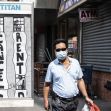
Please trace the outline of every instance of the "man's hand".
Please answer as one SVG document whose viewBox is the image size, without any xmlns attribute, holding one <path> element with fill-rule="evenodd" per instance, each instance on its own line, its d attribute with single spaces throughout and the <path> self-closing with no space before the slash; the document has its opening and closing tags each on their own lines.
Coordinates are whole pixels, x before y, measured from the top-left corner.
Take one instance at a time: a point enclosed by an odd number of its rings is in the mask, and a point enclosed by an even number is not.
<svg viewBox="0 0 111 111">
<path fill-rule="evenodd" d="M 90 105 L 93 105 L 93 103 L 92 99 L 88 98 L 90 97 L 85 97 L 86 102 Z"/>
<path fill-rule="evenodd" d="M 85 84 L 83 79 L 80 79 L 78 82 L 78 86 L 81 92 L 85 98 L 86 102 L 91 105 L 93 105 L 93 101 L 89 98 L 86 90 Z"/>
<path fill-rule="evenodd" d="M 44 106 L 45 110 L 48 110 L 49 108 L 49 104 L 48 100 L 44 100 Z"/>
<path fill-rule="evenodd" d="M 44 84 L 43 91 L 44 102 L 44 106 L 45 110 L 47 110 L 48 111 L 49 107 L 48 95 L 49 93 L 50 87 L 50 83 L 49 82 L 45 82 Z"/>
</svg>

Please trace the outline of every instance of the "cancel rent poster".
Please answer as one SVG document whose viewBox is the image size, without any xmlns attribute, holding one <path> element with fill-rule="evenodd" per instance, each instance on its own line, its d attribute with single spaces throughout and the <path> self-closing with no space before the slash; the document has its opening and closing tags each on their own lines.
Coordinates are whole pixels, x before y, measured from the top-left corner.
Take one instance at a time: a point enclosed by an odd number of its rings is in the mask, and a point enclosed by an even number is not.
<svg viewBox="0 0 111 111">
<path fill-rule="evenodd" d="M 32 22 L 32 4 L 27 3 L 27 4 L 16 3 L 10 2 L 12 3 L 1 3 L 0 1 L 0 98 L 20 98 L 31 97 L 32 89 L 32 52 L 31 54 L 32 46 Z"/>
</svg>

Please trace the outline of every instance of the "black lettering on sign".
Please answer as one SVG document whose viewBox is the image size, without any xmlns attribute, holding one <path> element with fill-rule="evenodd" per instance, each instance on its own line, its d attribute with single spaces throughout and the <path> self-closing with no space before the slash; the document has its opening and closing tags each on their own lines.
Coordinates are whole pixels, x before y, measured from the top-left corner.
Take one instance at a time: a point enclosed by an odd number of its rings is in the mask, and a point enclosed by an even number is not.
<svg viewBox="0 0 111 111">
<path fill-rule="evenodd" d="M 17 63 L 17 66 L 19 66 L 19 74 L 22 74 L 21 68 L 23 65 L 23 63 L 19 62 L 21 63 Z"/>
<path fill-rule="evenodd" d="M 0 86 L 0 89 L 4 89 L 4 86 Z"/>
<path fill-rule="evenodd" d="M 86 11 L 87 18 L 88 17 L 90 17 L 90 13 L 91 15 L 90 11 Z"/>
<path fill-rule="evenodd" d="M 3 41 L 0 41 L 0 51 L 3 51 L 3 44 L 2 46 Z"/>
<path fill-rule="evenodd" d="M 21 43 L 18 43 L 17 46 L 17 52 L 20 52 L 21 51 L 20 47 Z"/>
<path fill-rule="evenodd" d="M 3 64 L 4 63 L 3 59 L 4 61 L 3 49 L 3 44 L 2 46 L 3 41 L 0 41 L 0 64 Z"/>
<path fill-rule="evenodd" d="M 81 13 L 81 18 L 86 17 L 85 12 L 83 10 Z"/>
<path fill-rule="evenodd" d="M 20 96 L 24 97 L 24 93 L 23 92 L 19 92 L 18 95 L 18 97 L 22 97 Z"/>
<path fill-rule="evenodd" d="M 17 53 L 17 61 L 21 61 L 19 60 L 24 61 L 24 53 Z"/>
<path fill-rule="evenodd" d="M 0 54 L 0 61 L 3 60 L 4 60 L 4 56 L 2 51 Z"/>
<path fill-rule="evenodd" d="M 81 12 L 81 18 L 87 18 L 85 17 L 90 18 L 96 18 L 97 16 L 97 11 L 94 9 L 90 9 L 88 10 L 84 11 L 86 10 L 82 11 Z"/>
<path fill-rule="evenodd" d="M 5 69 L 0 69 L 0 81 L 3 81 L 2 75 L 3 77 L 3 70 Z"/>
<path fill-rule="evenodd" d="M 97 17 L 98 15 L 96 10 L 92 10 L 91 13 L 91 17 Z"/>
<path fill-rule="evenodd" d="M 16 41 L 18 42 L 22 42 L 22 40 L 20 34 L 21 33 L 16 33 Z"/>
<path fill-rule="evenodd" d="M 3 37 L 1 33 L 0 36 L 1 37 Z"/>
<path fill-rule="evenodd" d="M 3 98 L 3 94 L 0 94 L 0 98 Z"/>
</svg>

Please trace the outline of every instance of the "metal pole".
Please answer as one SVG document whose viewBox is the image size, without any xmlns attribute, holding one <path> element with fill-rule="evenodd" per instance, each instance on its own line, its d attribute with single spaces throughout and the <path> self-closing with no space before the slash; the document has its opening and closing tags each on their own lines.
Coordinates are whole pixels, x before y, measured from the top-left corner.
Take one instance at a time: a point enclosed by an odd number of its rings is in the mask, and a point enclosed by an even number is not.
<svg viewBox="0 0 111 111">
<path fill-rule="evenodd" d="M 80 64 L 82 61 L 82 23 L 80 21 L 80 44 L 79 47 L 80 45 L 79 53 L 80 51 L 79 58 Z"/>
<path fill-rule="evenodd" d="M 47 48 L 46 49 L 47 53 L 49 57 L 50 61 L 52 61 L 52 59 L 49 52 Z"/>
</svg>

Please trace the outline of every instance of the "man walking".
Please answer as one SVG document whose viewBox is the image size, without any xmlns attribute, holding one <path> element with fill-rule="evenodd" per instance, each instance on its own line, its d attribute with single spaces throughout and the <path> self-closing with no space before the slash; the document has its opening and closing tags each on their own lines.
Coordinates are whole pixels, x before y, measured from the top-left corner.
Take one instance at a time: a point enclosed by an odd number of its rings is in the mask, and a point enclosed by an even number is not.
<svg viewBox="0 0 111 111">
<path fill-rule="evenodd" d="M 68 57 L 67 54 L 68 53 L 67 48 L 67 42 L 63 39 L 57 39 L 53 44 L 56 57 L 56 59 L 51 62 L 48 67 L 47 73 L 45 78 L 44 89 L 43 87 L 44 103 L 44 107 L 47 111 L 49 104 L 48 97 L 50 90 L 50 85 L 52 88 L 52 94 L 51 92 L 52 100 L 51 104 L 52 106 L 52 111 L 76 111 L 78 104 L 78 100 L 77 96 L 79 93 L 80 90 L 86 101 L 87 102 L 90 104 L 93 104 L 93 101 L 89 98 L 85 87 L 84 80 L 82 79 L 83 75 L 79 62 L 76 59 Z"/>
</svg>

